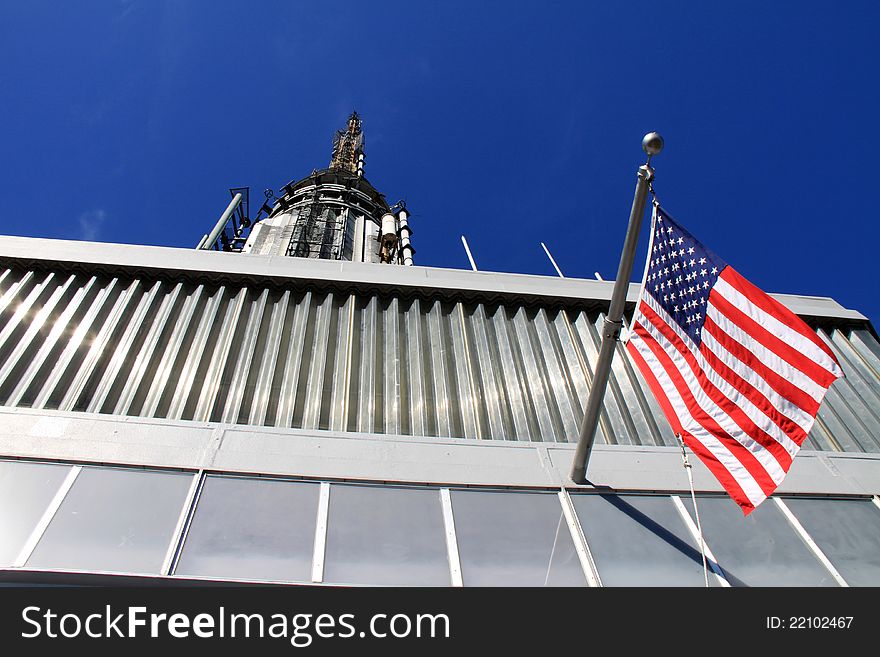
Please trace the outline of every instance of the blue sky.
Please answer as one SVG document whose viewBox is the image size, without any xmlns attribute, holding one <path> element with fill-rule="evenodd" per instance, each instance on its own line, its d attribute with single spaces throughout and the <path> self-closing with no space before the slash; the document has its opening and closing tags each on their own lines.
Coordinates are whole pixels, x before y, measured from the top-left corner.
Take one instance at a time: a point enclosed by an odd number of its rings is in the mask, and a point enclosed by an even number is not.
<svg viewBox="0 0 880 657">
<path fill-rule="evenodd" d="M 392 202 L 404 197 L 412 210 L 417 264 L 467 268 L 459 236 L 466 233 L 480 269 L 552 275 L 553 270 L 538 244 L 544 240 L 567 276 L 615 276 L 645 131 L 656 129 L 666 138 L 666 150 L 655 160 L 658 194 L 666 210 L 739 271 L 768 291 L 830 296 L 876 321 L 880 316 L 875 270 L 880 224 L 874 217 L 878 151 L 877 2 L 516 2 L 136 2 L 1 2 L 0 54 L 3 234 L 194 247 L 226 205 L 230 186 L 251 186 L 253 198 L 328 164 L 331 136 L 354 107 L 363 115 L 367 144 L 366 175 Z"/>
</svg>

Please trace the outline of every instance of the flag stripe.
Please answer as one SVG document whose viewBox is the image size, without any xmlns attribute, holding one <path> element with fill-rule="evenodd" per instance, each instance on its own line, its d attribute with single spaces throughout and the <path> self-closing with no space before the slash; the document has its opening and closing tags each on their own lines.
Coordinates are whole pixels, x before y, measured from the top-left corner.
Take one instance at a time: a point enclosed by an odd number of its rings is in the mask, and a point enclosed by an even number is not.
<svg viewBox="0 0 880 657">
<path fill-rule="evenodd" d="M 837 377 L 816 363 L 804 354 L 774 335 L 758 322 L 735 306 L 727 299 L 719 289 L 723 283 L 720 278 L 718 283 L 710 296 L 711 306 L 721 312 L 734 324 L 774 355 L 812 380 L 819 389 L 824 389 Z"/>
<path fill-rule="evenodd" d="M 708 331 L 704 331 L 700 348 L 700 352 L 711 366 L 731 380 L 733 385 L 755 399 L 755 395 L 762 395 L 779 415 L 790 420 L 805 433 L 809 433 L 814 418 L 800 406 L 772 387 L 769 382 L 725 349 Z M 803 397 L 813 403 L 812 399 L 802 393 Z M 754 395 L 747 391 L 754 390 Z M 782 420 L 776 423 L 782 425 Z"/>
<path fill-rule="evenodd" d="M 642 301 L 661 316 L 667 324 L 694 354 L 700 366 L 717 386 L 739 405 L 739 399 L 743 397 L 760 412 L 788 433 L 807 434 L 813 423 L 813 417 L 791 401 L 771 388 L 762 378 L 740 361 L 730 354 L 708 333 L 703 333 L 701 344 L 698 348 L 651 295 L 643 295 Z"/>
<path fill-rule="evenodd" d="M 706 447 L 689 432 L 682 427 L 677 415 L 670 402 L 663 387 L 651 368 L 639 352 L 632 340 L 626 345 L 628 352 L 645 379 L 671 425 L 674 433 L 681 436 L 687 445 L 704 460 L 705 464 L 735 501 L 741 506 L 747 505 L 753 508 L 753 501 L 747 495 L 732 472 L 738 471 L 742 466 L 722 447 L 718 450 L 718 456 Z M 759 488 L 750 492 L 759 500 L 763 494 Z M 754 484 L 753 480 L 747 476 L 744 481 Z"/>
<path fill-rule="evenodd" d="M 710 453 L 713 461 L 719 464 L 721 468 L 710 467 L 724 488 L 737 500 L 735 493 L 737 488 L 741 491 L 739 499 L 747 501 L 751 505 L 757 505 L 766 496 L 754 475 L 738 456 L 734 455 L 731 450 L 691 416 L 667 370 L 648 347 L 643 339 L 631 341 L 632 346 L 638 353 L 647 370 L 661 375 L 655 379 L 667 403 L 667 418 L 676 418 L 677 432 L 683 436 L 688 435 L 706 451 Z"/>
<path fill-rule="evenodd" d="M 832 351 L 807 324 L 794 313 L 777 300 L 772 298 L 746 279 L 733 268 L 728 266 L 722 274 L 722 278 L 745 297 L 751 303 L 760 308 L 770 317 L 778 319 L 780 324 L 806 338 L 827 355 L 830 360 L 828 368 L 838 376 L 842 375 L 839 364 Z"/>
<path fill-rule="evenodd" d="M 776 317 L 767 313 L 764 309 L 754 303 L 728 282 L 727 278 L 733 270 L 728 266 L 721 275 L 716 283 L 715 290 L 733 306 L 771 334 L 777 339 L 804 358 L 815 367 L 824 371 L 822 380 L 827 380 L 828 375 L 835 379 L 840 374 L 839 367 L 833 358 L 828 355 L 826 351 L 817 347 L 813 341 L 803 336 L 801 332 L 783 323 Z"/>
<path fill-rule="evenodd" d="M 690 373 L 720 411 L 727 414 L 750 438 L 758 442 L 771 452 L 783 469 L 787 469 L 798 450 L 798 445 L 775 423 L 748 399 L 733 388 L 710 368 L 701 367 L 695 354 L 685 344 L 665 315 L 663 308 L 653 309 L 650 304 L 643 301 L 639 308 L 650 324 L 642 323 L 667 352 L 674 349 L 679 351 L 690 369 Z M 651 331 L 652 325 L 661 335 Z M 683 372 L 684 376 L 688 379 L 688 372 Z"/>
<path fill-rule="evenodd" d="M 774 487 L 781 481 L 793 458 L 781 444 L 757 426 L 736 406 L 703 377 L 702 382 L 698 379 L 691 353 L 681 345 L 670 342 L 668 336 L 653 335 L 648 327 L 639 322 L 635 331 L 656 354 L 659 362 L 664 363 L 664 356 L 675 370 L 675 375 L 671 374 L 677 390 L 696 421 L 724 442 L 734 440 L 754 457 L 764 472 L 755 471 L 756 479 L 767 474 Z M 731 452 L 740 453 L 736 446 L 731 446 Z M 658 349 L 663 351 L 663 357 L 658 353 Z M 793 446 L 796 453 L 797 447 Z"/>
<path fill-rule="evenodd" d="M 737 433 L 742 435 L 723 412 L 712 414 L 711 410 L 707 411 L 696 398 L 670 353 L 666 352 L 654 339 L 650 337 L 641 325 L 636 324 L 636 334 L 643 339 L 636 346 L 643 345 L 653 353 L 655 360 L 663 369 L 677 394 L 669 397 L 675 409 L 687 412 L 687 417 L 679 413 L 679 419 L 690 418 L 691 422 L 682 422 L 683 426 L 692 433 L 700 427 L 721 441 L 749 473 L 759 487 L 765 492 L 773 490 L 784 473 L 766 450 L 759 450 L 761 460 L 747 447 L 734 437 Z M 749 436 L 740 440 L 752 440 Z M 724 427 L 718 422 L 724 422 Z"/>
<path fill-rule="evenodd" d="M 763 499 L 765 493 L 754 485 L 754 480 L 745 472 L 742 478 L 752 496 L 748 496 L 733 473 L 743 474 L 742 464 L 737 460 L 719 443 L 713 443 L 714 452 L 707 447 L 682 426 L 663 387 L 651 367 L 639 352 L 632 340 L 626 346 L 629 353 L 648 385 L 675 433 L 681 436 L 685 443 L 689 447 L 703 460 L 710 471 L 733 499 L 743 508 L 747 506 L 752 508 Z M 702 434 L 709 435 L 704 430 Z"/>
<path fill-rule="evenodd" d="M 691 351 L 701 367 L 715 384 L 726 391 L 727 396 L 742 394 L 741 387 L 757 391 L 756 385 L 763 391 L 757 400 L 773 398 L 776 405 L 771 404 L 763 413 L 772 419 L 776 425 L 781 425 L 793 422 L 792 417 L 804 419 L 806 426 L 812 426 L 812 417 L 804 413 L 802 409 L 766 385 L 760 385 L 765 382 L 759 375 L 729 353 L 711 335 L 704 333 L 699 347 L 693 344 L 688 337 L 663 309 L 649 294 L 642 300 L 661 317 Z M 730 378 L 726 378 L 718 371 L 721 367 L 728 372 Z M 717 366 L 709 362 L 710 357 L 713 361 L 722 360 Z M 733 380 L 729 387 L 720 382 Z M 795 421 L 795 427 L 801 426 Z"/>
<path fill-rule="evenodd" d="M 749 404 L 753 405 L 757 411 L 764 415 L 787 435 L 795 445 L 799 446 L 809 431 L 797 422 L 780 411 L 762 390 L 758 389 L 753 383 L 756 379 L 748 380 L 726 365 L 707 345 L 708 340 L 701 342 L 700 351 L 701 361 L 714 371 L 730 385 L 738 394 L 735 400 L 738 405 Z M 796 406 L 780 398 L 791 413 L 801 411 Z M 812 417 L 805 424 L 812 425 Z M 796 450 L 787 449 L 794 456 Z M 802 413 L 796 413 L 799 417 Z"/>
<path fill-rule="evenodd" d="M 737 504 L 742 508 L 745 515 L 751 513 L 767 496 L 759 489 L 752 491 L 751 481 L 746 480 L 747 488 L 752 496 L 747 496 L 739 480 L 730 476 L 728 469 L 739 462 L 730 454 L 730 459 L 718 457 L 725 457 L 729 454 L 724 445 L 711 436 L 703 443 L 687 432 L 684 432 L 683 438 L 687 444 L 720 482 L 726 491 Z"/>
<path fill-rule="evenodd" d="M 709 309 L 703 329 L 715 338 L 717 342 L 759 376 L 767 381 L 784 396 L 793 401 L 810 413 L 814 413 L 818 410 L 819 402 L 817 398 L 819 394 L 811 380 L 803 378 L 797 380 L 794 369 L 785 367 L 782 361 L 764 350 L 739 328 L 727 320 L 725 316 Z M 797 381 L 800 386 L 795 384 L 793 379 Z M 803 388 L 810 388 L 809 392 Z"/>
</svg>

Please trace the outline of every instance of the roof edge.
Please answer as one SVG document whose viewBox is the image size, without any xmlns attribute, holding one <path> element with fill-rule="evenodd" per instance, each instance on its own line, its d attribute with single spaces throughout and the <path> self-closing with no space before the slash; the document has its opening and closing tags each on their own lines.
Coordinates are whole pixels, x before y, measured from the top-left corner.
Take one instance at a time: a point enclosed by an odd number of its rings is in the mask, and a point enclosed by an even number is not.
<svg viewBox="0 0 880 657">
<path fill-rule="evenodd" d="M 410 267 L 286 257 L 231 253 L 179 248 L 11 236 L 0 236 L 0 262 L 17 261 L 31 266 L 80 268 L 92 270 L 133 272 L 144 271 L 203 279 L 234 279 L 249 282 L 283 283 L 287 281 L 330 283 L 342 287 L 419 292 L 431 295 L 460 295 L 483 298 L 507 297 L 560 304 L 595 302 L 604 305 L 610 302 L 614 282 L 523 274 L 414 266 Z M 835 319 L 850 323 L 870 323 L 867 317 L 857 311 L 845 308 L 832 298 L 789 294 L 771 294 L 798 315 L 819 320 Z M 640 285 L 631 282 L 627 296 L 627 303 L 636 303 Z"/>
</svg>

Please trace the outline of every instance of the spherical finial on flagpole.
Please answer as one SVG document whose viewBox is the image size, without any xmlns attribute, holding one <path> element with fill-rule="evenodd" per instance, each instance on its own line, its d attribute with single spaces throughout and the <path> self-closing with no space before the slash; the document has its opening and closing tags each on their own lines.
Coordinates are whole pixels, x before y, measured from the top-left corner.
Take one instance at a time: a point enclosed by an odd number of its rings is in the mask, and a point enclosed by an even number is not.
<svg viewBox="0 0 880 657">
<path fill-rule="evenodd" d="M 643 137 L 642 147 L 644 151 L 649 157 L 649 158 L 661 152 L 664 145 L 664 141 L 661 135 L 656 132 L 650 132 Z"/>
</svg>

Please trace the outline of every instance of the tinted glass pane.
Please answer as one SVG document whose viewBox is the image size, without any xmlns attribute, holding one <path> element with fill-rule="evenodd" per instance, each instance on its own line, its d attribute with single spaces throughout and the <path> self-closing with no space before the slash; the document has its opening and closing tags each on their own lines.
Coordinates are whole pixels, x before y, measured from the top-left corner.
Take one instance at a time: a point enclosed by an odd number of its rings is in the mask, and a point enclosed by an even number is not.
<svg viewBox="0 0 880 657">
<path fill-rule="evenodd" d="M 705 586 L 702 556 L 698 543 L 694 541 L 670 497 L 649 496 L 571 495 L 574 505 L 603 584 L 607 586 Z M 710 585 L 717 585 L 717 580 L 710 570 L 709 577 Z"/>
<path fill-rule="evenodd" d="M 464 584 L 468 586 L 585 586 L 586 582 L 557 496 L 552 494 L 477 491 L 452 491 L 452 502 Z"/>
<path fill-rule="evenodd" d="M 784 501 L 823 552 L 849 584 L 856 586 L 880 586 L 880 509 L 869 500 L 790 499 Z"/>
<path fill-rule="evenodd" d="M 67 466 L 48 464 L 39 464 L 16 461 L 0 461 L 0 565 L 11 565 L 44 512 L 71 468 Z"/>
<path fill-rule="evenodd" d="M 226 578 L 310 581 L 314 542 L 319 484 L 311 483 L 212 476 L 207 476 L 175 574 Z"/>
<path fill-rule="evenodd" d="M 420 489 L 343 485 L 333 484 L 331 488 L 325 562 L 324 581 L 340 583 L 418 585 L 450 585 L 450 577 L 439 491 L 435 489 Z"/>
<path fill-rule="evenodd" d="M 83 468 L 27 563 L 29 567 L 144 573 L 158 573 L 183 506 L 193 475 L 181 473 L 165 473 L 135 470 Z"/>
<path fill-rule="evenodd" d="M 767 500 L 748 516 L 744 516 L 738 506 L 727 498 L 698 498 L 700 516 L 705 538 L 732 586 L 836 586 L 836 582 L 804 543 L 772 500 Z M 690 499 L 684 499 L 688 509 L 693 512 Z"/>
</svg>

